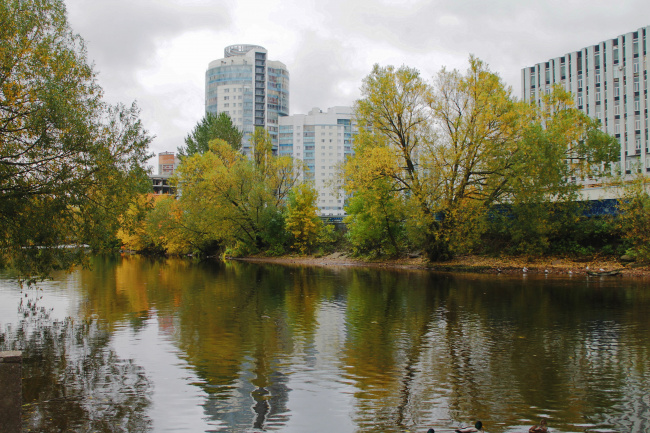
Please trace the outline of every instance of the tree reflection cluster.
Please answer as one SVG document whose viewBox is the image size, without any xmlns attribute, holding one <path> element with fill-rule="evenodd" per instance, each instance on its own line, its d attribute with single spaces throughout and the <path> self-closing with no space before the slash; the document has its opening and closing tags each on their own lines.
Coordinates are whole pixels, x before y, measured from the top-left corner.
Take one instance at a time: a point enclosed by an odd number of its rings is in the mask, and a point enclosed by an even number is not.
<svg viewBox="0 0 650 433">
<path fill-rule="evenodd" d="M 272 430 L 300 431 L 298 407 L 315 418 L 325 409 L 353 424 L 356 432 L 400 432 L 427 427 L 445 429 L 481 419 L 489 432 L 517 432 L 527 420 L 536 424 L 540 413 L 546 414 L 554 431 L 574 431 L 585 427 L 638 432 L 649 430 L 650 405 L 645 392 L 650 386 L 650 295 L 640 282 L 610 287 L 593 280 L 557 281 L 529 278 L 443 275 L 417 271 L 392 271 L 357 268 L 312 268 L 230 262 L 206 264 L 177 260 L 156 261 L 128 257 L 117 262 L 98 261 L 92 271 L 80 271 L 83 292 L 78 321 L 55 323 L 21 338 L 16 331 L 1 341 L 22 341 L 25 347 L 33 346 L 42 374 L 26 380 L 31 390 L 43 389 L 46 395 L 29 394 L 30 401 L 47 402 L 62 398 L 102 431 L 101 420 L 114 416 L 138 430 L 149 427 L 147 415 L 151 385 L 142 370 L 132 362 L 117 359 L 110 348 L 111 331 L 126 324 L 136 333 L 156 319 L 160 334 L 171 341 L 199 379 L 193 383 L 204 391 L 203 409 L 206 416 L 233 432 Z M 341 401 L 328 400 L 313 408 L 300 405 L 306 391 L 339 396 Z M 335 431 L 346 422 L 331 419 L 328 425 L 310 426 L 318 431 Z M 107 400 L 106 405 L 72 397 L 81 395 Z M 34 419 L 40 409 L 30 409 Z M 73 380 L 61 380 L 67 372 Z"/>
<path fill-rule="evenodd" d="M 38 305 L 41 297 L 27 292 L 18 307 L 24 318 L 19 324 L 0 331 L 0 350 L 21 350 L 23 355 L 23 430 L 33 432 L 76 431 L 110 432 L 146 431 L 151 421 L 147 415 L 151 385 L 143 370 L 131 360 L 119 359 L 110 347 L 111 336 L 102 322 L 96 319 L 68 318 L 62 321 L 50 319 L 50 310 Z"/>
</svg>

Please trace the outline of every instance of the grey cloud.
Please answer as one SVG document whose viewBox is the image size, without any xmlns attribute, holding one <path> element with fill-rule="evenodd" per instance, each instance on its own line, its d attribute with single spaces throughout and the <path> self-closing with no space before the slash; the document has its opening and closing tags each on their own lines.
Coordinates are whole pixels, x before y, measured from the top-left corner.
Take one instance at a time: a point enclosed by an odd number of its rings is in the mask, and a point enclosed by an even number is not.
<svg viewBox="0 0 650 433">
<path fill-rule="evenodd" d="M 196 30 L 226 26 L 231 22 L 225 9 L 215 4 L 210 5 L 204 2 L 188 2 L 149 0 L 121 0 L 105 1 L 83 0 L 68 0 L 67 4 L 70 23 L 74 31 L 82 36 L 87 44 L 89 58 L 99 73 L 100 82 L 105 89 L 119 89 L 118 93 L 130 100 L 138 98 L 136 73 L 139 69 L 147 67 L 155 57 L 157 46 L 189 30 Z"/>
<path fill-rule="evenodd" d="M 355 50 L 343 41 L 320 35 L 313 31 L 302 32 L 299 38 L 300 42 L 290 67 L 291 81 L 291 114 L 304 113 L 314 107 L 318 107 L 324 110 L 329 107 L 339 105 L 352 105 L 357 95 L 344 89 L 358 89 L 361 83 L 361 78 L 369 72 L 355 62 Z"/>
<path fill-rule="evenodd" d="M 443 66 L 465 68 L 470 53 L 485 61 L 520 95 L 520 69 L 649 24 L 650 4 L 647 0 L 628 0 L 615 3 L 605 0 L 551 0 L 540 2 L 526 2 L 518 0 L 330 0 L 326 2 L 311 0 L 287 0 L 261 4 L 264 12 L 240 18 L 230 15 L 239 9 L 253 6 L 246 0 L 67 0 L 71 27 L 88 42 L 89 57 L 96 62 L 100 82 L 106 91 L 126 103 L 137 98 L 147 127 L 158 136 L 153 146 L 155 151 L 174 150 L 203 112 L 202 70 L 176 84 L 168 83 L 169 91 L 145 86 L 141 80 L 153 79 L 145 73 L 166 74 L 155 65 L 157 50 L 185 32 L 210 29 L 215 37 L 214 51 L 205 53 L 205 62 L 221 57 L 224 46 L 234 43 L 251 43 L 265 46 L 269 51 L 269 58 L 285 62 L 291 74 L 291 114 L 304 113 L 316 106 L 322 109 L 335 105 L 351 105 L 358 96 L 362 80 L 370 71 L 373 63 L 387 62 L 419 68 L 428 79 Z M 235 36 L 244 40 L 225 40 L 224 36 Z M 268 38 L 258 39 L 264 29 Z M 384 57 L 375 59 L 370 52 Z"/>
<path fill-rule="evenodd" d="M 86 40 L 98 63 L 130 69 L 145 64 L 161 40 L 171 38 L 187 30 L 216 29 L 229 25 L 231 21 L 225 9 L 214 3 L 209 5 L 204 2 L 187 2 L 148 0 L 115 0 L 111 1 L 69 0 L 68 5 L 69 18 L 74 30 Z"/>
<path fill-rule="evenodd" d="M 144 89 L 140 72 L 153 66 L 157 49 L 185 32 L 206 29 L 220 30 L 230 25 L 232 20 L 225 5 L 199 0 L 190 1 L 158 0 L 114 0 L 108 1 L 86 0 L 67 0 L 68 17 L 73 31 L 81 35 L 87 45 L 89 61 L 95 64 L 100 83 L 106 92 L 106 100 L 113 103 L 118 102 L 129 104 L 135 100 L 141 109 L 141 115 L 146 129 L 156 136 L 151 150 L 155 152 L 174 150 L 180 145 L 189 126 L 179 126 L 178 122 L 191 125 L 194 118 L 201 116 L 203 111 L 202 89 L 193 88 L 189 82 L 180 82 L 173 89 L 152 91 Z"/>
<path fill-rule="evenodd" d="M 433 1 L 379 2 L 372 0 L 336 0 L 327 4 L 328 13 L 322 27 L 331 29 L 329 34 L 345 34 L 366 39 L 373 44 L 381 43 L 402 51 L 406 60 L 418 55 L 428 56 L 442 53 L 465 60 L 471 53 L 487 62 L 518 92 L 520 70 L 524 67 L 638 28 L 647 25 L 650 14 L 650 2 L 639 0 L 614 5 L 605 1 L 578 1 L 552 0 L 541 2 L 526 2 L 511 0 L 477 0 Z M 443 64 L 436 64 L 436 70 Z"/>
</svg>

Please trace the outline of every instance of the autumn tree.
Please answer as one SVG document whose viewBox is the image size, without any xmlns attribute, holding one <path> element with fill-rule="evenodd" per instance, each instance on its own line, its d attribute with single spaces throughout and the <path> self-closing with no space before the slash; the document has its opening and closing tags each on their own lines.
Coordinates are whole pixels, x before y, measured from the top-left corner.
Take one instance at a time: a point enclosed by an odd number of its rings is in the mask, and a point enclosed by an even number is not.
<svg viewBox="0 0 650 433">
<path fill-rule="evenodd" d="M 407 217 L 402 200 L 391 193 L 391 183 L 384 179 L 379 179 L 369 184 L 364 188 L 356 191 L 350 199 L 346 210 L 348 214 L 345 220 L 347 227 L 346 237 L 350 243 L 353 254 L 392 257 L 396 257 L 405 252 L 409 246 L 407 235 Z"/>
<path fill-rule="evenodd" d="M 190 156 L 196 153 L 202 154 L 208 151 L 210 141 L 217 139 L 223 140 L 230 144 L 233 149 L 238 150 L 241 148 L 243 133 L 238 127 L 234 125 L 229 115 L 224 112 L 218 113 L 208 112 L 197 124 L 192 131 L 185 139 L 185 145 L 178 148 L 177 151 L 180 156 Z"/>
<path fill-rule="evenodd" d="M 275 243 L 283 243 L 284 223 L 283 212 L 289 192 L 297 183 L 298 175 L 290 157 L 278 157 L 265 153 L 257 159 L 250 159 L 234 149 L 225 141 L 216 139 L 210 145 L 210 151 L 184 159 L 178 169 L 176 180 L 182 188 L 179 204 L 181 211 L 179 223 L 219 243 L 223 247 L 233 247 L 238 251 L 243 253 L 263 250 Z"/>
<path fill-rule="evenodd" d="M 525 157 L 513 171 L 516 175 L 505 186 L 503 196 L 497 201 L 507 212 L 494 214 L 490 230 L 500 225 L 501 233 L 510 244 L 509 251 L 515 253 L 540 253 L 553 252 L 554 248 L 560 247 L 566 252 L 578 247 L 575 232 L 585 232 L 581 216 L 583 209 L 580 195 L 581 185 L 579 181 L 591 177 L 602 177 L 611 174 L 610 163 L 617 160 L 619 148 L 617 140 L 601 131 L 599 121 L 591 118 L 574 106 L 572 95 L 561 87 L 557 85 L 550 94 L 544 96 L 542 107 L 534 107 L 534 117 L 526 129 L 519 146 L 520 151 Z"/>
<path fill-rule="evenodd" d="M 135 195 L 147 186 L 145 163 L 148 157 L 147 148 L 151 138 L 142 127 L 137 106 L 109 106 L 101 100 L 102 92 L 96 81 L 95 74 L 87 59 L 83 40 L 70 29 L 62 0 L 8 0 L 0 4 L 0 264 L 15 267 L 25 276 L 45 276 L 53 269 L 67 268 L 84 260 L 83 249 L 62 247 L 85 243 L 96 249 L 115 245 L 118 216 L 124 212 Z"/>
<path fill-rule="evenodd" d="M 317 205 L 318 193 L 311 183 L 303 183 L 294 188 L 290 194 L 287 208 L 286 227 L 293 237 L 293 247 L 298 250 L 303 254 L 310 253 L 317 243 L 319 234 L 323 228 L 323 223 L 318 216 L 318 209 Z"/>
<path fill-rule="evenodd" d="M 427 83 L 416 70 L 406 67 L 375 67 L 362 85 L 362 98 L 355 105 L 360 132 L 355 141 L 355 156 L 346 163 L 345 174 L 349 193 L 375 188 L 376 182 L 387 182 L 392 199 L 400 201 L 409 214 L 414 233 L 422 233 L 420 242 L 431 260 L 443 260 L 469 245 L 464 245 L 479 235 L 491 205 L 519 200 L 523 196 L 557 200 L 567 187 L 567 179 L 578 170 L 586 170 L 599 162 L 611 159 L 611 141 L 597 130 L 597 126 L 577 110 L 566 108 L 566 95 L 557 94 L 555 106 L 549 106 L 543 111 L 515 99 L 499 77 L 480 60 L 470 56 L 468 70 L 464 73 L 442 69 L 431 84 Z M 575 164 L 566 164 L 567 159 L 579 162 Z"/>
<path fill-rule="evenodd" d="M 623 194 L 619 201 L 619 205 L 620 213 L 618 221 L 623 238 L 629 246 L 629 251 L 637 260 L 646 262 L 650 260 L 650 203 L 649 184 L 647 176 L 640 173 L 635 176 L 633 180 L 625 185 Z"/>
</svg>

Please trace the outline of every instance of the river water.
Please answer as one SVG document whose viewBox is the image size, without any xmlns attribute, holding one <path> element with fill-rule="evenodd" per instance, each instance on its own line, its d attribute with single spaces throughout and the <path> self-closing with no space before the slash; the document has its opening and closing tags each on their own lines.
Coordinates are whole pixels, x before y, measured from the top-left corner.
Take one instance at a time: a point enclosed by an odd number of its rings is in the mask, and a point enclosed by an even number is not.
<svg viewBox="0 0 650 433">
<path fill-rule="evenodd" d="M 155 260 L 129 257 L 94 260 L 92 270 L 78 270 L 25 289 L 7 274 L 0 276 L 0 349 L 24 351 L 23 391 L 25 432 L 203 431 L 320 433 L 373 432 L 443 432 L 481 420 L 487 432 L 524 432 L 545 417 L 552 432 L 650 432 L 650 284 L 644 280 L 615 278 L 439 274 L 423 271 L 387 270 L 346 267 L 298 267 L 231 262 L 202 264 L 181 260 Z"/>
</svg>

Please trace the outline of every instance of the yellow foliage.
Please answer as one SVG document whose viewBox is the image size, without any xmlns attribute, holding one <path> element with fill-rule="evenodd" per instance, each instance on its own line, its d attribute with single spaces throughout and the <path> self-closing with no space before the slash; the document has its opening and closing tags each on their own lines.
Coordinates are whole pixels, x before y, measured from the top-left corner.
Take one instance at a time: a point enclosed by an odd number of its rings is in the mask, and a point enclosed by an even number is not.
<svg viewBox="0 0 650 433">
<path fill-rule="evenodd" d="M 322 223 L 318 216 L 318 209 L 316 205 L 318 195 L 312 184 L 304 183 L 295 188 L 287 207 L 286 228 L 293 235 L 294 241 L 294 248 L 298 249 L 302 255 L 309 252 L 316 243 L 320 232 L 322 228 Z"/>
</svg>

